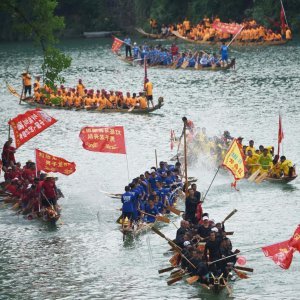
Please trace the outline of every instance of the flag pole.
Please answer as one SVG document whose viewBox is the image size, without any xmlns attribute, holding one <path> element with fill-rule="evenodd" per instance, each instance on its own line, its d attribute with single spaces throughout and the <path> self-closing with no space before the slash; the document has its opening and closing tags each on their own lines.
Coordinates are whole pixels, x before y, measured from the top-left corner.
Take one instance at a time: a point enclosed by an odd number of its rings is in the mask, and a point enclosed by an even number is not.
<svg viewBox="0 0 300 300">
<path fill-rule="evenodd" d="M 155 148 L 155 158 L 156 164 L 156 168 L 158 168 L 158 160 L 157 155 L 157 151 Z"/>
<path fill-rule="evenodd" d="M 239 29 L 238 33 L 236 33 L 234 37 L 232 39 L 228 44 L 227 46 L 228 48 L 231 44 L 240 33 L 243 29 L 244 27 L 243 25 L 240 30 Z"/>
<path fill-rule="evenodd" d="M 188 192 L 188 182 L 187 165 L 187 150 L 186 133 L 186 125 L 184 122 L 184 129 L 183 127 L 184 133 L 184 156 L 185 172 L 185 194 L 187 198 Z"/>
<path fill-rule="evenodd" d="M 214 181 L 220 169 L 220 166 L 219 166 L 210 184 L 202 200 L 203 203 L 205 199 Z"/>
<path fill-rule="evenodd" d="M 11 128 L 9 122 L 8 125 L 8 141 L 10 138 Z M 9 121 L 10 123 L 11 118 Z"/>
<path fill-rule="evenodd" d="M 286 23 L 287 26 L 290 26 L 288 24 L 286 15 L 285 10 L 283 5 L 282 0 L 280 0 L 283 11 Z"/>
</svg>

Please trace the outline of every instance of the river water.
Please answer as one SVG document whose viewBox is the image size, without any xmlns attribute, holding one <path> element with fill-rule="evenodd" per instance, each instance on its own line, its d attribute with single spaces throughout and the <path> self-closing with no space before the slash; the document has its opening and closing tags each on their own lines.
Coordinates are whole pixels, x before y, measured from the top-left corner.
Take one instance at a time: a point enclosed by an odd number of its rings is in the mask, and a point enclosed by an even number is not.
<svg viewBox="0 0 300 300">
<path fill-rule="evenodd" d="M 169 145 L 170 129 L 174 129 L 178 134 L 181 128 L 181 117 L 185 115 L 199 127 L 206 127 L 209 135 L 217 134 L 227 129 L 234 136 L 242 135 L 246 141 L 255 139 L 255 144 L 276 145 L 278 112 L 282 111 L 284 134 L 284 154 L 294 162 L 299 162 L 300 82 L 299 40 L 285 46 L 264 48 L 251 48 L 231 49 L 230 55 L 237 58 L 237 69 L 224 72 L 197 72 L 181 70 L 148 69 L 148 76 L 153 83 L 155 96 L 164 96 L 165 106 L 153 115 L 93 114 L 82 112 L 47 110 L 49 114 L 58 119 L 57 123 L 18 149 L 17 160 L 23 163 L 29 159 L 33 160 L 35 147 L 77 163 L 77 172 L 70 176 L 59 176 L 59 184 L 66 197 L 60 201 L 62 208 L 62 222 L 54 230 L 36 221 L 28 221 L 14 215 L 13 210 L 0 208 L 0 299 L 213 299 L 226 298 L 226 294 L 216 296 L 182 282 L 167 287 L 166 277 L 158 274 L 157 270 L 168 266 L 169 256 L 164 255 L 169 248 L 165 241 L 153 233 L 144 234 L 135 241 L 124 243 L 115 221 L 119 215 L 120 200 L 107 198 L 101 191 L 121 192 L 127 181 L 126 156 L 90 152 L 83 149 L 78 136 L 81 128 L 88 125 L 125 125 L 127 153 L 130 177 L 135 176 L 155 165 L 155 148 L 160 160 L 166 160 L 174 154 Z M 232 238 L 233 246 L 245 251 L 288 239 L 299 222 L 299 179 L 286 185 L 239 183 L 239 192 L 230 189 L 231 176 L 220 174 L 216 179 L 204 205 L 204 209 L 216 220 L 222 220 L 234 207 L 239 211 L 227 222 L 227 230 L 235 232 Z M 101 88 L 135 92 L 141 91 L 143 79 L 143 69 L 129 66 L 115 59 L 110 50 L 111 40 L 73 40 L 62 43 L 63 49 L 73 57 L 73 64 L 65 75 L 67 86 L 73 86 L 80 77 L 88 88 Z M 250 279 L 234 282 L 233 295 L 235 299 L 299 299 L 300 254 L 296 253 L 290 270 L 282 270 L 269 259 L 265 258 L 260 248 L 243 254 L 247 259 L 247 265 L 256 269 Z M 7 120 L 27 109 L 25 105 L 18 105 L 18 100 L 9 94 L 5 87 L 5 79 L 21 90 L 20 74 L 26 68 L 29 61 L 31 74 L 40 74 L 41 56 L 37 49 L 26 43 L 0 44 L 0 109 L 0 138 L 2 145 L 7 137 Z M 198 176 L 198 187 L 201 192 L 206 191 L 215 171 L 195 165 L 189 169 L 190 175 Z M 175 237 L 176 228 L 171 224 L 160 228 L 170 239 Z M 174 222 L 179 224 L 179 219 L 173 218 Z M 193 46 L 180 45 L 185 48 Z"/>
</svg>

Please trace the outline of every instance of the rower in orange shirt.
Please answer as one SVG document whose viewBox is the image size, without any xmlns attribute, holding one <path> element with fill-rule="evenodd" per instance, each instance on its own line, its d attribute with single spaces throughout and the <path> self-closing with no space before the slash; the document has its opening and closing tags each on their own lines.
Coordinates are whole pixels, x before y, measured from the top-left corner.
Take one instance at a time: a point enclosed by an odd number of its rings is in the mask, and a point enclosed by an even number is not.
<svg viewBox="0 0 300 300">
<path fill-rule="evenodd" d="M 77 87 L 77 92 L 78 92 L 80 96 L 83 96 L 84 95 L 84 91 L 85 87 L 82 82 L 82 79 L 79 79 Z"/>
<path fill-rule="evenodd" d="M 148 108 L 146 96 L 145 98 L 144 93 L 140 92 L 139 95 L 138 100 L 140 109 L 146 109 Z"/>
<path fill-rule="evenodd" d="M 149 106 L 149 101 L 150 103 L 151 101 L 152 107 L 154 107 L 153 100 L 153 84 L 148 80 L 150 79 L 146 79 L 145 82 L 145 90 L 148 103 L 148 108 Z"/>
<path fill-rule="evenodd" d="M 191 28 L 190 22 L 186 17 L 185 20 L 183 22 L 183 27 L 184 33 L 187 37 L 189 35 Z"/>
<path fill-rule="evenodd" d="M 31 98 L 31 78 L 30 74 L 26 71 L 27 72 L 22 73 L 22 79 L 24 90 L 24 95 L 26 99 L 26 94 L 28 93 Z M 22 94 L 21 96 L 23 96 Z"/>
</svg>

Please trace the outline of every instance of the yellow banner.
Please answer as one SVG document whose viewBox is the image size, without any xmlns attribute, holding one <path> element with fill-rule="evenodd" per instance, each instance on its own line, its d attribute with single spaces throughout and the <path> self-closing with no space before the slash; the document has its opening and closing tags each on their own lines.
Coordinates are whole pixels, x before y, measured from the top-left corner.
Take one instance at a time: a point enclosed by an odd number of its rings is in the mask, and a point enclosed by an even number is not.
<svg viewBox="0 0 300 300">
<path fill-rule="evenodd" d="M 239 146 L 236 139 L 234 139 L 225 157 L 222 165 L 229 169 L 233 175 L 236 181 L 237 180 L 244 178 L 245 174 L 245 169 L 243 155 Z"/>
</svg>

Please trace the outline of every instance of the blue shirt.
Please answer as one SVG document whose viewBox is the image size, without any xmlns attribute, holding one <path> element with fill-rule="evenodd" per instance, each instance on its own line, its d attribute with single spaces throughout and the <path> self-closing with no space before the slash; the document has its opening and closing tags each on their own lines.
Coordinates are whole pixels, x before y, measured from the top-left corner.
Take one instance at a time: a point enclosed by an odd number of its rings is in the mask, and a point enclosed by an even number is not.
<svg viewBox="0 0 300 300">
<path fill-rule="evenodd" d="M 131 39 L 130 38 L 126 38 L 124 39 L 124 43 L 128 46 L 128 45 L 131 45 Z M 127 45 L 127 44 L 129 44 Z"/>
<path fill-rule="evenodd" d="M 146 207 L 146 213 L 147 213 L 151 214 L 155 216 L 159 214 L 158 210 L 155 206 L 151 209 L 148 205 L 148 207 Z M 154 223 L 156 219 L 157 218 L 147 215 L 147 222 L 150 223 Z"/>
<path fill-rule="evenodd" d="M 126 192 L 122 195 L 121 200 L 123 204 L 122 209 L 123 212 L 133 212 L 134 208 L 133 209 L 134 201 L 134 197 L 131 192 Z"/>
</svg>

